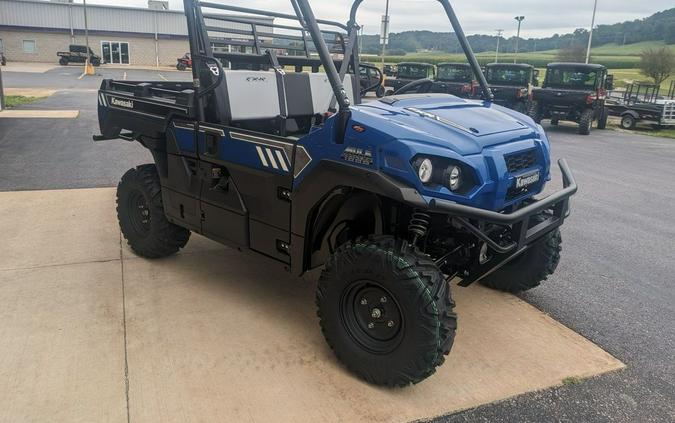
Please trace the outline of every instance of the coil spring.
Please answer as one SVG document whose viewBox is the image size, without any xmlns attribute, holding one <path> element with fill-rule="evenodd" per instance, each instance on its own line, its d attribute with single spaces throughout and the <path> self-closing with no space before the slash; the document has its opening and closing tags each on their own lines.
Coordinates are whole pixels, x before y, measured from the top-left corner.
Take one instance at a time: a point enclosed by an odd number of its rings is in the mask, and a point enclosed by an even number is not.
<svg viewBox="0 0 675 423">
<path fill-rule="evenodd" d="M 430 223 L 431 217 L 430 215 L 424 212 L 419 209 L 415 209 L 412 214 L 408 226 L 408 230 L 412 237 L 412 242 L 414 246 L 418 239 L 425 236 L 428 231 L 428 227 Z"/>
</svg>

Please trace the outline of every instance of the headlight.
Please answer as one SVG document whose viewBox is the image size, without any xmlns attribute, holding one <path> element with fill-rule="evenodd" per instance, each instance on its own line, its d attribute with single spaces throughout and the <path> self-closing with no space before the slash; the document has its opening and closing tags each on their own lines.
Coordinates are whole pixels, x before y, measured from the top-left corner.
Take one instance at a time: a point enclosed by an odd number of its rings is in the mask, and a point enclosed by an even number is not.
<svg viewBox="0 0 675 423">
<path fill-rule="evenodd" d="M 444 175 L 444 180 L 445 184 L 450 190 L 455 191 L 460 188 L 461 184 L 461 171 L 460 167 L 455 165 L 451 165 L 445 170 Z"/>
<path fill-rule="evenodd" d="M 426 183 L 430 182 L 433 172 L 433 166 L 431 160 L 426 158 L 420 162 L 418 169 L 418 176 L 422 183 Z"/>
</svg>

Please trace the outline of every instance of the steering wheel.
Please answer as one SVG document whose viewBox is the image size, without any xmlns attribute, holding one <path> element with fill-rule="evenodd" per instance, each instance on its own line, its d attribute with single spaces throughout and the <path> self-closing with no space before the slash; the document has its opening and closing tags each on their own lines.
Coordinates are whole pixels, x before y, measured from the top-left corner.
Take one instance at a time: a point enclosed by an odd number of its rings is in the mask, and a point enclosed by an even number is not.
<svg viewBox="0 0 675 423">
<path fill-rule="evenodd" d="M 364 96 L 368 91 L 376 90 L 376 94 L 378 97 L 382 97 L 384 92 L 384 85 L 383 87 L 385 77 L 382 71 L 377 67 L 373 65 L 367 64 L 359 64 L 359 68 L 373 69 L 378 75 L 378 79 L 376 83 L 372 85 L 365 88 L 361 89 L 361 96 Z M 382 89 L 378 88 L 382 86 Z M 370 80 L 370 78 L 367 79 Z"/>
<path fill-rule="evenodd" d="M 416 80 L 409 83 L 400 88 L 394 92 L 394 95 L 404 94 L 411 93 L 428 93 L 431 91 L 433 84 L 433 80 L 429 78 L 423 78 L 425 79 Z"/>
</svg>

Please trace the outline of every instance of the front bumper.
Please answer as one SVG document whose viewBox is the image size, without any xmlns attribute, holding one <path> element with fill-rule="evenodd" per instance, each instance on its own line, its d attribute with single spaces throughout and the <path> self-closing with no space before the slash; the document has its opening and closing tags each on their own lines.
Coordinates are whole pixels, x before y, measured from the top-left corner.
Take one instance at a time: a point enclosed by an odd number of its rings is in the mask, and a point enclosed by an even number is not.
<svg viewBox="0 0 675 423">
<path fill-rule="evenodd" d="M 460 285 L 466 286 L 485 277 L 523 253 L 538 239 L 561 226 L 569 214 L 569 198 L 577 192 L 577 185 L 566 161 L 562 158 L 558 163 L 562 173 L 563 189 L 543 199 L 535 201 L 511 213 L 502 213 L 466 206 L 445 200 L 433 199 L 429 204 L 429 210 L 436 213 L 442 213 L 451 216 L 454 222 L 470 232 L 487 245 L 495 254 L 486 265 L 478 266 L 463 276 Z M 483 229 L 486 223 L 510 228 L 511 240 L 506 243 L 496 241 Z M 533 226 L 530 225 L 531 218 L 544 213 L 545 219 Z M 474 224 L 471 220 L 479 222 Z"/>
</svg>

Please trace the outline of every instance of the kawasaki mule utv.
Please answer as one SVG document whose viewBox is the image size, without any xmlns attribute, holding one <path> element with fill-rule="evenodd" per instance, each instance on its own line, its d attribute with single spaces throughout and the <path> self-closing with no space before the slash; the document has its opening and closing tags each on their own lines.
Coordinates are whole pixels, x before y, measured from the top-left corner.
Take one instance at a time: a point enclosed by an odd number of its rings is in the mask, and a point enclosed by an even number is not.
<svg viewBox="0 0 675 423">
<path fill-rule="evenodd" d="M 171 255 L 185 246 L 192 231 L 254 255 L 283 271 L 296 275 L 323 266 L 316 295 L 321 331 L 339 359 L 353 372 L 371 383 L 402 387 L 426 379 L 442 364 L 452 345 L 457 323 L 450 281 L 466 286 L 477 281 L 501 291 L 518 292 L 538 286 L 557 267 L 561 249 L 560 227 L 569 212 L 569 199 L 577 188 L 566 162 L 560 160 L 564 188 L 546 198 L 535 199 L 551 176 L 549 142 L 542 128 L 528 117 L 491 103 L 491 92 L 448 0 L 439 0 L 480 83 L 484 101 L 469 101 L 446 94 L 401 95 L 361 104 L 357 12 L 363 0 L 355 0 L 347 24 L 316 19 L 308 0 L 291 0 L 293 15 L 194 0 L 184 0 L 195 82 L 139 82 L 104 80 L 98 93 L 100 132 L 94 140 L 120 139 L 138 142 L 152 153 L 155 162 L 131 169 L 123 176 L 117 190 L 117 210 L 122 233 L 134 252 L 142 257 L 155 258 Z M 274 23 L 225 14 L 221 11 L 274 18 Z M 235 22 L 244 37 L 237 41 L 221 36 L 232 31 Z M 251 67 L 247 70 L 225 70 L 220 61 Z M 229 52 L 228 44 L 241 43 L 249 53 Z M 284 48 L 304 51 L 304 55 L 282 55 Z M 330 55 L 337 47 L 342 50 L 341 56 Z"/>
<path fill-rule="evenodd" d="M 532 65 L 526 64 L 514 64 L 492 63 L 485 66 L 485 76 L 494 96 L 494 102 L 522 113 L 528 113 L 530 101 L 530 97 L 533 87 L 538 85 L 537 77 L 539 72 Z"/>
<path fill-rule="evenodd" d="M 533 89 L 532 102 L 529 114 L 538 124 L 543 119 L 550 119 L 552 125 L 557 125 L 560 120 L 572 121 L 579 124 L 579 134 L 584 135 L 590 135 L 593 121 L 597 121 L 597 129 L 606 129 L 609 112 L 605 105 L 607 90 L 613 90 L 613 78 L 604 66 L 596 64 L 564 63 L 552 63 L 547 66 L 546 76 L 542 88 Z"/>
</svg>

